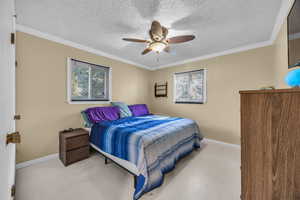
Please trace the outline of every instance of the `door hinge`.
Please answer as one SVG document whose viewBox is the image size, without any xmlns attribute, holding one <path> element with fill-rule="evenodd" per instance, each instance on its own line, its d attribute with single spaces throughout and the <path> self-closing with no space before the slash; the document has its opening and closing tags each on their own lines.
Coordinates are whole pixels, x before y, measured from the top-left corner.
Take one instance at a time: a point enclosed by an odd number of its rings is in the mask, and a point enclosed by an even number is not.
<svg viewBox="0 0 300 200">
<path fill-rule="evenodd" d="M 21 119 L 21 115 L 15 115 L 14 118 L 14 120 L 20 120 Z"/>
<path fill-rule="evenodd" d="M 11 33 L 11 44 L 15 44 L 15 33 Z"/>
<path fill-rule="evenodd" d="M 16 60 L 15 62 L 15 67 L 19 66 L 18 65 L 18 62 Z"/>
<path fill-rule="evenodd" d="M 6 140 L 6 144 L 12 143 L 17 144 L 15 143 L 20 143 L 21 141 L 21 136 L 19 132 L 12 132 L 14 133 L 7 134 Z"/>
<path fill-rule="evenodd" d="M 11 188 L 11 197 L 15 197 L 16 192 L 16 188 L 14 184 Z"/>
</svg>

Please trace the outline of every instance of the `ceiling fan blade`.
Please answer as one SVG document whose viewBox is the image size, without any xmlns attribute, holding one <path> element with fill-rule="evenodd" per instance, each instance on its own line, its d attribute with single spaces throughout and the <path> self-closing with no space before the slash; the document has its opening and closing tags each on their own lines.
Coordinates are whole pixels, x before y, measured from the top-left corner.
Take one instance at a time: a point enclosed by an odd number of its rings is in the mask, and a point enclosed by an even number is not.
<svg viewBox="0 0 300 200">
<path fill-rule="evenodd" d="M 162 28 L 161 24 L 157 21 L 153 21 L 151 25 L 151 32 L 154 34 L 162 34 Z"/>
<path fill-rule="evenodd" d="M 151 25 L 151 28 L 149 32 L 151 39 L 155 41 L 161 41 L 159 40 L 163 39 L 163 29 L 161 25 L 158 21 L 153 21 Z"/>
<path fill-rule="evenodd" d="M 163 33 L 164 39 L 166 39 L 168 34 L 168 29 L 166 27 L 162 27 L 162 31 Z"/>
<path fill-rule="evenodd" d="M 142 53 L 142 55 L 144 55 L 150 52 L 151 51 L 153 50 L 150 48 L 146 48 Z"/>
<path fill-rule="evenodd" d="M 135 42 L 143 43 L 147 43 L 149 41 L 140 39 L 128 38 L 123 38 L 124 41 Z"/>
<path fill-rule="evenodd" d="M 169 44 L 183 43 L 184 42 L 190 41 L 196 38 L 195 37 L 194 35 L 184 35 L 182 36 L 177 36 L 169 38 L 167 39 L 169 40 L 167 40 Z"/>
</svg>

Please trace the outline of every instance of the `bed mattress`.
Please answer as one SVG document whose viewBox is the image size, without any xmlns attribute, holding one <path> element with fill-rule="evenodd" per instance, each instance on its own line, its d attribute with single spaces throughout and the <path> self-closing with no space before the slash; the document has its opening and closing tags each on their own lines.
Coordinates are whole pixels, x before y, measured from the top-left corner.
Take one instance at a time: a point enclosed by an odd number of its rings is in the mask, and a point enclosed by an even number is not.
<svg viewBox="0 0 300 200">
<path fill-rule="evenodd" d="M 91 142 L 90 144 L 92 147 L 94 149 L 107 157 L 120 165 L 125 168 L 129 171 L 138 176 L 140 173 L 138 171 L 137 167 L 132 163 L 123 159 L 121 159 L 117 157 L 107 153 L 103 151 L 93 144 Z M 91 128 L 84 128 L 85 130 L 89 131 L 89 133 L 91 132 Z"/>
<path fill-rule="evenodd" d="M 103 122 L 94 124 L 91 130 L 90 142 L 102 153 L 130 171 L 137 175 L 136 180 L 136 185 L 133 199 L 137 200 L 144 194 L 159 186 L 163 183 L 164 174 L 174 169 L 176 162 L 181 158 L 189 154 L 195 149 L 200 148 L 200 143 L 203 137 L 196 122 L 192 120 L 183 118 L 154 115 L 147 115 L 143 116 L 122 118 L 117 120 Z"/>
</svg>

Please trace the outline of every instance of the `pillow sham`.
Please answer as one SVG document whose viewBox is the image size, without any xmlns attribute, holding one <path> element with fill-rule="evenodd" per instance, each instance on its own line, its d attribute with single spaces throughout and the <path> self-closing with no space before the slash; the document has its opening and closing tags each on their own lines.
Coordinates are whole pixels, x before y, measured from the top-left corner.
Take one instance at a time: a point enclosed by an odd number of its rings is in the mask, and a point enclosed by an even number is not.
<svg viewBox="0 0 300 200">
<path fill-rule="evenodd" d="M 95 107 L 86 109 L 86 111 L 85 111 L 87 115 L 89 120 L 93 123 L 97 123 L 103 121 L 109 121 L 116 120 L 120 118 L 120 111 L 118 107 L 114 106 L 111 106 L 107 107 Z"/>
<path fill-rule="evenodd" d="M 141 116 L 148 115 L 150 114 L 146 104 L 134 104 L 136 105 L 132 105 L 128 106 L 131 111 L 134 117 L 135 116 Z"/>
<path fill-rule="evenodd" d="M 81 115 L 84 121 L 84 127 L 89 128 L 91 128 L 93 125 L 93 123 L 89 120 L 87 115 L 85 111 L 81 111 Z"/>
<path fill-rule="evenodd" d="M 121 118 L 128 117 L 132 116 L 132 113 L 128 107 L 128 105 L 123 102 L 111 102 L 112 106 L 115 106 L 119 107 L 120 111 L 120 116 Z"/>
</svg>

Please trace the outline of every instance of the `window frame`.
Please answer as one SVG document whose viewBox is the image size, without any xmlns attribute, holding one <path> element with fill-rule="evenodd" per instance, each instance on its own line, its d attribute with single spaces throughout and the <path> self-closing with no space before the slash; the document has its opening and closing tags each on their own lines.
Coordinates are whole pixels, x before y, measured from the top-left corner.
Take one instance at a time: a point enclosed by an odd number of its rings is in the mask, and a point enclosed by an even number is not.
<svg viewBox="0 0 300 200">
<path fill-rule="evenodd" d="M 67 103 L 70 104 L 107 104 L 111 102 L 112 96 L 112 68 L 110 67 L 103 66 L 96 64 L 83 61 L 69 57 L 67 59 Z M 72 100 L 72 68 L 71 63 L 72 60 L 85 63 L 92 65 L 108 68 L 108 88 L 108 100 Z"/>
<path fill-rule="evenodd" d="M 206 104 L 207 102 L 207 68 L 204 68 L 200 69 L 188 71 L 178 72 L 173 73 L 173 103 L 176 104 Z M 187 74 L 197 72 L 201 72 L 199 71 L 203 72 L 204 77 L 203 78 L 203 101 L 197 101 L 199 100 L 191 101 L 177 101 L 176 96 L 176 92 L 177 78 L 176 80 L 177 75 L 182 74 Z"/>
</svg>

